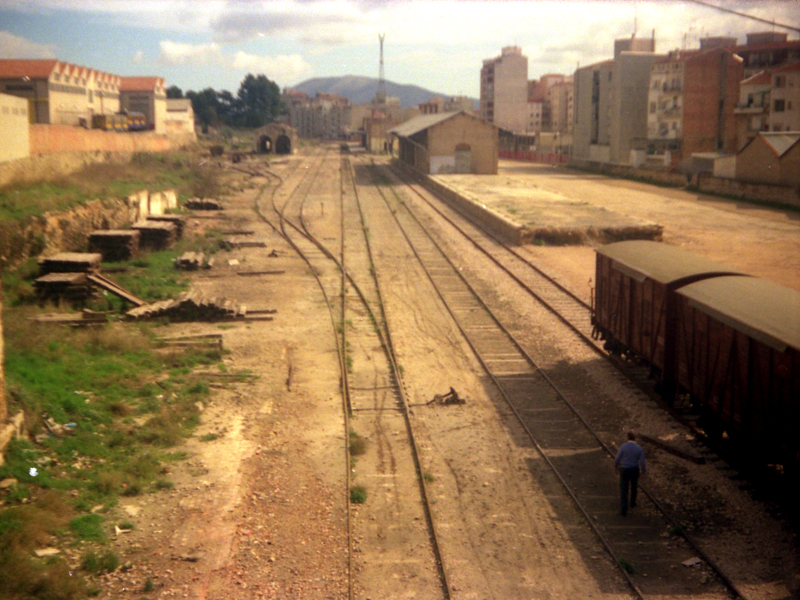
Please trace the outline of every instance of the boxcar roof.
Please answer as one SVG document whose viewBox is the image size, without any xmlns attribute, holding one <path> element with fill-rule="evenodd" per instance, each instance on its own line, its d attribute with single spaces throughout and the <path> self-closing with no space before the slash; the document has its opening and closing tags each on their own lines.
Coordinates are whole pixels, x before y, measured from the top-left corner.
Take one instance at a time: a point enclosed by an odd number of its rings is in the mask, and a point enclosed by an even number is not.
<svg viewBox="0 0 800 600">
<path fill-rule="evenodd" d="M 753 277 L 724 276 L 695 282 L 678 290 L 678 294 L 687 298 L 692 306 L 751 337 L 782 351 L 788 346 L 800 351 L 800 291 L 785 287 L 773 282 Z"/>
<path fill-rule="evenodd" d="M 643 240 L 632 240 L 613 243 L 598 248 L 596 252 L 607 257 L 624 266 L 631 276 L 639 275 L 642 280 L 649 278 L 665 285 L 704 273 L 715 274 L 743 274 L 736 270 L 674 246 L 659 242 Z"/>
</svg>

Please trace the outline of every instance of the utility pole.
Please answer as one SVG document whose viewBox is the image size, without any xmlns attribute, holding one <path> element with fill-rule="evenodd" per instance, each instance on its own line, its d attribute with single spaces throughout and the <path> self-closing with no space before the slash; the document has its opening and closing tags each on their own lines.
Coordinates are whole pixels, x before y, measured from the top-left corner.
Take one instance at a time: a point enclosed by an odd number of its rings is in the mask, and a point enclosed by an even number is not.
<svg viewBox="0 0 800 600">
<path fill-rule="evenodd" d="M 383 44 L 384 46 L 385 33 L 379 33 L 380 52 L 379 73 L 378 90 L 376 94 L 375 101 L 376 104 L 383 105 L 386 103 L 386 90 L 384 66 Z"/>
</svg>

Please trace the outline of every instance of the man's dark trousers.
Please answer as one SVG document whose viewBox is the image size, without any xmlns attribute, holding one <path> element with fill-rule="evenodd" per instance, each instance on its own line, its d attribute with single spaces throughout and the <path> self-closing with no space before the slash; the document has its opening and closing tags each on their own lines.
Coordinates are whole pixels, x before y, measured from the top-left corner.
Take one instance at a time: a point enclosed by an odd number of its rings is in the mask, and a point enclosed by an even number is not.
<svg viewBox="0 0 800 600">
<path fill-rule="evenodd" d="M 621 506 L 621 514 L 626 516 L 628 508 L 628 491 L 630 486 L 630 503 L 631 507 L 635 507 L 636 503 L 638 487 L 638 480 L 640 471 L 638 466 L 634 467 L 620 468 L 620 484 Z"/>
</svg>

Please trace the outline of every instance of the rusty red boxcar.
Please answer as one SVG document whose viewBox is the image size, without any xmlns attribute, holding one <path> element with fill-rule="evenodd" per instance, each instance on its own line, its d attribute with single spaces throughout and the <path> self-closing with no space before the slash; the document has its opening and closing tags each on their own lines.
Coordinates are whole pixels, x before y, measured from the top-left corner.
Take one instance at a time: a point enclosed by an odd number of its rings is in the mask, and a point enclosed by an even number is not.
<svg viewBox="0 0 800 600">
<path fill-rule="evenodd" d="M 677 382 L 704 409 L 704 427 L 707 432 L 720 436 L 724 432 L 754 457 L 797 467 L 800 439 L 797 430 L 800 425 L 800 292 L 765 280 L 753 277 L 718 277 L 697 282 L 678 289 Z"/>
<path fill-rule="evenodd" d="M 607 350 L 637 357 L 650 365 L 666 395 L 674 388 L 675 354 L 675 290 L 695 281 L 727 274 L 736 274 L 735 270 L 673 246 L 658 242 L 635 240 L 609 244 L 596 249 L 596 285 L 593 301 L 592 314 L 593 334 L 605 341 Z"/>
</svg>

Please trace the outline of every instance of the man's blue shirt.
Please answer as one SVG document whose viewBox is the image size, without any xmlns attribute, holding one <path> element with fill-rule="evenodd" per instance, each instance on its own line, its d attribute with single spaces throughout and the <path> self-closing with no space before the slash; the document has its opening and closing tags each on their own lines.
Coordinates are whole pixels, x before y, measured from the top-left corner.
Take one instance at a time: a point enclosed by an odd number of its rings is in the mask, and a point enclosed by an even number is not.
<svg viewBox="0 0 800 600">
<path fill-rule="evenodd" d="M 633 441 L 626 441 L 619 449 L 614 462 L 614 467 L 629 468 L 640 466 L 642 475 L 646 469 L 644 452 L 640 446 Z"/>
</svg>

